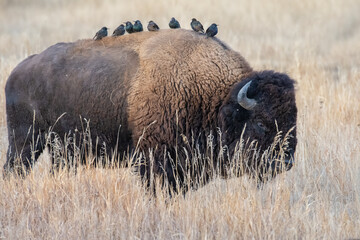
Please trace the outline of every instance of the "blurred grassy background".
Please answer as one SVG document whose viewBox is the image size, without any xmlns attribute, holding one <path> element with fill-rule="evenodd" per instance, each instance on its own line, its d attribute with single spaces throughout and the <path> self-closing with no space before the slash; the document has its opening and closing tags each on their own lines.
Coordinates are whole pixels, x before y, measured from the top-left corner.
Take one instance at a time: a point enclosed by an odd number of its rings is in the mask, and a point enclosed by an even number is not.
<svg viewBox="0 0 360 240">
<path fill-rule="evenodd" d="M 360 9 L 360 4 L 357 0 L 335 1 L 314 1 L 310 0 L 298 1 L 289 1 L 285 0 L 271 1 L 256 0 L 252 1 L 235 1 L 225 0 L 220 2 L 209 0 L 205 0 L 196 4 L 191 1 L 179 1 L 173 0 L 160 2 L 153 0 L 142 1 L 136 0 L 130 2 L 124 1 L 103 1 L 93 0 L 85 1 L 81 0 L 73 1 L 37 0 L 33 1 L 21 0 L 1 0 L 0 20 L 1 40 L 1 46 L 8 46 L 1 49 L 1 54 L 5 56 L 13 56 L 15 52 L 21 52 L 27 54 L 40 51 L 54 43 L 61 41 L 73 41 L 78 39 L 93 37 L 94 33 L 104 25 L 114 30 L 122 21 L 141 19 L 146 25 L 149 20 L 154 20 L 161 28 L 168 28 L 168 21 L 173 16 L 179 19 L 182 26 L 188 29 L 191 17 L 197 17 L 206 27 L 215 22 L 220 25 L 219 37 L 235 49 L 240 51 L 248 58 L 254 58 L 259 61 L 270 53 L 278 57 L 298 51 L 300 55 L 312 53 L 319 57 L 327 58 L 335 54 L 341 61 L 345 61 L 349 55 L 355 57 L 360 55 L 353 51 L 359 47 L 359 33 L 360 17 L 358 13 Z"/>
<path fill-rule="evenodd" d="M 356 0 L 314 0 L 292 1 L 282 0 L 224 1 L 206 0 L 199 2 L 187 0 L 149 1 L 51 0 L 0 0 L 0 89 L 4 87 L 11 70 L 22 60 L 31 54 L 38 53 L 55 43 L 93 37 L 102 26 L 110 27 L 110 33 L 121 23 L 127 20 L 141 20 L 145 26 L 149 20 L 153 20 L 162 28 L 167 28 L 171 17 L 177 18 L 183 28 L 189 29 L 191 18 L 195 17 L 202 22 L 205 28 L 215 21 L 219 26 L 218 37 L 244 56 L 256 70 L 269 69 L 285 72 L 297 80 L 298 130 L 297 166 L 261 189 L 257 189 L 253 182 L 245 177 L 226 181 L 217 180 L 202 189 L 171 200 L 164 200 L 160 194 L 156 200 L 148 197 L 130 172 L 119 170 L 110 171 L 99 169 L 82 172 L 75 176 L 62 175 L 55 178 L 38 169 L 25 180 L 0 181 L 0 236 L 10 239 L 21 238 L 101 238 L 132 239 L 137 238 L 182 239 L 195 238 L 228 239 L 251 238 L 261 239 L 328 238 L 360 238 L 360 103 L 360 2 Z M 5 162 L 7 144 L 5 98 L 2 89 L 0 100 L 0 166 Z"/>
</svg>

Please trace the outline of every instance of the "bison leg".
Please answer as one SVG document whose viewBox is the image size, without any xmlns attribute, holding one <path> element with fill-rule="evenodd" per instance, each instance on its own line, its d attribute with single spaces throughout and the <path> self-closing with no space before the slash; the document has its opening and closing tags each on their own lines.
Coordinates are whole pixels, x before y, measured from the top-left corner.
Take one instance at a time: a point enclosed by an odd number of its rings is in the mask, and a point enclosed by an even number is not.
<svg viewBox="0 0 360 240">
<path fill-rule="evenodd" d="M 42 134 L 33 131 L 33 128 L 30 124 L 29 128 L 25 127 L 18 127 L 13 130 L 9 129 L 8 134 L 9 145 L 7 153 L 7 160 L 4 166 L 4 177 L 8 176 L 11 173 L 21 176 L 26 176 L 33 166 L 42 152 L 45 143 Z"/>
<path fill-rule="evenodd" d="M 186 166 L 181 166 L 180 163 L 176 163 L 176 155 L 174 149 L 170 149 L 165 146 L 160 147 L 162 148 L 156 150 L 153 154 L 146 154 L 145 153 L 146 157 L 142 158 L 140 164 L 138 164 L 138 170 L 147 188 L 153 190 L 155 194 L 156 191 L 153 180 L 157 177 L 160 177 L 163 188 L 166 183 L 167 183 L 169 194 L 182 192 L 184 193 L 189 189 L 184 179 L 184 167 Z"/>
</svg>

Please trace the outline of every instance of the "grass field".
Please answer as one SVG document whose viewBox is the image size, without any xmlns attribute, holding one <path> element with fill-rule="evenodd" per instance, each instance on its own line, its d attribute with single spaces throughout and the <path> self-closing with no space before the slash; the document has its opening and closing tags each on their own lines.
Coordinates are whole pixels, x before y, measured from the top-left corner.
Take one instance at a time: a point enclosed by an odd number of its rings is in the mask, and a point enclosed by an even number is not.
<svg viewBox="0 0 360 240">
<path fill-rule="evenodd" d="M 128 20 L 156 21 L 164 29 L 172 16 L 176 17 L 184 28 L 190 28 L 191 17 L 197 17 L 206 27 L 215 21 L 219 26 L 218 37 L 244 56 L 256 70 L 269 69 L 284 72 L 297 80 L 296 95 L 298 110 L 298 142 L 295 167 L 259 189 L 254 181 L 245 177 L 226 180 L 216 179 L 204 187 L 188 193 L 185 198 L 181 195 L 170 199 L 164 192 L 152 197 L 145 192 L 138 178 L 129 169 L 80 169 L 77 175 L 61 174 L 53 176 L 48 173 L 49 156 L 43 155 L 35 170 L 24 180 L 12 179 L 5 181 L 0 177 L 0 238 L 13 239 L 337 239 L 360 238 L 360 23 L 360 2 L 356 0 L 314 0 L 291 1 L 284 0 L 224 1 L 205 0 L 201 2 L 172 0 L 168 1 L 122 1 L 80 0 L 76 1 L 36 0 L 0 0 L 0 167 L 6 161 L 7 139 L 4 87 L 9 74 L 18 63 L 31 54 L 38 53 L 55 43 L 93 37 L 96 31 L 103 26 L 111 27 L 110 32 L 122 22 Z"/>
</svg>

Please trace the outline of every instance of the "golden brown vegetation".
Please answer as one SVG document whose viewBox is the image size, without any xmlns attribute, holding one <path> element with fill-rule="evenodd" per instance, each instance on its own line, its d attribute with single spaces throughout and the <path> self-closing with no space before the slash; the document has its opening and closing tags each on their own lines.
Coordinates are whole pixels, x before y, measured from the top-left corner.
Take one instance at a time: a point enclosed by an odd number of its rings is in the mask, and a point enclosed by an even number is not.
<svg viewBox="0 0 360 240">
<path fill-rule="evenodd" d="M 219 38 L 243 55 L 255 69 L 272 69 L 287 73 L 297 81 L 298 129 L 298 144 L 295 167 L 259 189 L 254 181 L 245 177 L 226 180 L 216 179 L 196 191 L 190 191 L 185 197 L 177 196 L 170 199 L 166 193 L 159 193 L 155 198 L 145 192 L 139 180 L 129 169 L 80 169 L 77 175 L 62 172 L 53 176 L 48 173 L 48 156 L 44 155 L 35 169 L 25 180 L 13 179 L 6 181 L 0 178 L 0 238 L 15 239 L 237 239 L 249 238 L 262 239 L 339 239 L 360 237 L 360 13 L 360 3 L 356 0 L 252 1 L 217 1 L 205 0 L 200 3 L 193 1 L 112 1 L 0 0 L 0 88 L 4 89 L 5 82 L 12 69 L 26 57 L 60 41 L 74 41 L 80 38 L 90 38 L 103 26 L 111 27 L 111 31 L 123 21 L 140 19 L 145 23 L 151 19 L 164 29 L 172 16 L 176 17 L 184 28 L 189 28 L 191 17 L 196 17 L 207 27 L 213 22 L 219 23 Z M 0 100 L 0 166 L 5 163 L 7 144 L 5 100 L 3 89 Z"/>
</svg>

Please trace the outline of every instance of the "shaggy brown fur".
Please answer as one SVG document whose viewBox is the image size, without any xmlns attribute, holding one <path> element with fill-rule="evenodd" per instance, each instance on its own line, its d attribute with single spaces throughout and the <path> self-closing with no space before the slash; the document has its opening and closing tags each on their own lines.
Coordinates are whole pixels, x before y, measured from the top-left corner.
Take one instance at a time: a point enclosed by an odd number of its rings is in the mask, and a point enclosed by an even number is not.
<svg viewBox="0 0 360 240">
<path fill-rule="evenodd" d="M 137 144 L 141 135 L 140 150 L 148 153 L 149 148 L 155 149 L 155 172 L 162 174 L 167 160 L 162 155 L 166 151 L 174 158 L 174 146 L 186 145 L 186 140 L 195 137 L 199 150 L 205 150 L 208 133 L 213 133 L 216 139 L 218 127 L 224 132 L 224 143 L 232 148 L 240 136 L 242 128 L 247 124 L 246 137 L 259 141 L 260 146 L 267 148 L 276 134 L 275 120 L 285 132 L 296 124 L 296 110 L 293 83 L 286 75 L 271 72 L 255 73 L 243 57 L 215 38 L 208 38 L 189 30 L 178 29 L 136 33 L 116 38 L 106 37 L 99 41 L 83 40 L 72 43 L 60 43 L 50 47 L 40 54 L 31 56 L 18 65 L 11 74 L 6 85 L 6 100 L 9 140 L 8 159 L 4 167 L 6 171 L 13 171 L 16 166 L 14 159 L 19 156 L 26 168 L 30 168 L 44 148 L 41 143 L 45 132 L 55 124 L 53 130 L 62 138 L 84 128 L 80 118 L 89 119 L 93 142 L 106 143 L 108 151 L 115 148 L 121 152 Z M 237 92 L 250 79 L 254 80 L 248 92 L 248 96 L 257 100 L 259 104 L 253 111 L 244 110 L 236 101 Z M 34 113 L 35 117 L 34 135 L 39 137 L 40 143 L 31 148 L 28 130 L 32 126 Z M 176 177 L 168 163 L 165 171 L 174 186 Z M 267 127 L 265 132 L 254 127 L 260 120 Z M 148 168 L 142 168 L 141 173 L 145 176 Z M 296 138 L 291 146 L 294 152 L 296 145 Z M 35 156 L 31 157 L 31 150 L 36 150 Z M 64 113 L 66 113 L 56 124 L 56 120 Z"/>
</svg>

